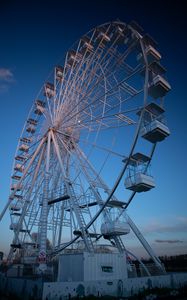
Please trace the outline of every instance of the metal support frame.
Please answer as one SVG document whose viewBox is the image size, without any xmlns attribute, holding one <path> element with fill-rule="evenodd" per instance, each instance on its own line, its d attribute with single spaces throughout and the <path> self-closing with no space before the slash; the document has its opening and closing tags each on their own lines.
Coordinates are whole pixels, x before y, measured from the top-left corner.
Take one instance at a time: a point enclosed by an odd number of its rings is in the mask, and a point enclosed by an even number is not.
<svg viewBox="0 0 187 300">
<path fill-rule="evenodd" d="M 49 130 L 47 141 L 47 145 L 46 164 L 44 182 L 44 188 L 43 193 L 42 206 L 40 219 L 40 223 L 39 242 L 39 254 L 38 259 L 40 264 L 39 265 L 39 270 L 43 272 L 47 269 L 47 264 L 46 266 L 47 260 L 47 245 L 46 247 L 47 239 L 47 227 L 48 221 L 47 223 L 48 211 L 49 189 L 49 173 L 50 158 L 51 138 L 51 133 Z"/>
<path fill-rule="evenodd" d="M 87 251 L 92 252 L 93 252 L 93 245 L 88 233 L 85 228 L 86 228 L 86 224 L 85 223 L 84 218 L 80 210 L 79 206 L 77 202 L 76 196 L 74 193 L 70 179 L 66 177 L 66 175 L 63 164 L 60 154 L 58 145 L 53 132 L 51 131 L 52 138 L 53 142 L 57 157 L 59 161 L 60 166 L 64 177 L 64 182 L 67 192 L 67 193 L 70 197 L 70 203 L 75 214 L 79 225 L 79 227 L 82 233 L 82 237 L 85 243 L 85 244 Z"/>
</svg>

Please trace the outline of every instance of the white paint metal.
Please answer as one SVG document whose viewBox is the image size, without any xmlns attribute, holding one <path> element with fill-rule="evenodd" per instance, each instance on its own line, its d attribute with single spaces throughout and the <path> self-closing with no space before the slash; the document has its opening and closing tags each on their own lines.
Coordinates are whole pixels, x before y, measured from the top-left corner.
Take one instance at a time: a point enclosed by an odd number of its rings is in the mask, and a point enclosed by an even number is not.
<svg viewBox="0 0 187 300">
<path fill-rule="evenodd" d="M 126 256 L 124 254 L 116 253 L 96 253 L 82 252 L 84 253 L 72 254 L 64 254 L 60 256 L 59 261 L 59 266 L 58 281 L 78 281 L 83 280 L 81 281 L 104 280 L 111 280 L 123 278 L 127 278 Z"/>
</svg>

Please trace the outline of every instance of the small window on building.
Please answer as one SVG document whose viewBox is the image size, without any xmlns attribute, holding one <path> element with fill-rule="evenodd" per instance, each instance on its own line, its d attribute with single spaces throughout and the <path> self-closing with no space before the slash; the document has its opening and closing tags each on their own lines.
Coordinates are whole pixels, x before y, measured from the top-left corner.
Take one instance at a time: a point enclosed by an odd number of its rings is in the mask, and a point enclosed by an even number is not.
<svg viewBox="0 0 187 300">
<path fill-rule="evenodd" d="M 113 282 L 107 282 L 107 285 L 113 285 Z"/>
<path fill-rule="evenodd" d="M 113 267 L 111 266 L 101 266 L 102 272 L 112 273 L 113 271 Z"/>
</svg>

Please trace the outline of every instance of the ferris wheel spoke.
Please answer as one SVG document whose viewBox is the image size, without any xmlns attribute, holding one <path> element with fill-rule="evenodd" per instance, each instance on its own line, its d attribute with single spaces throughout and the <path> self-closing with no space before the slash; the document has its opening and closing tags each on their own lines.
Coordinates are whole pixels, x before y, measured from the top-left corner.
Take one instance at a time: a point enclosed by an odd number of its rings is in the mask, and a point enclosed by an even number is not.
<svg viewBox="0 0 187 300">
<path fill-rule="evenodd" d="M 77 78 L 77 74 L 79 73 L 79 69 L 81 69 L 81 68 L 84 63 L 84 55 L 82 60 L 81 58 L 80 64 L 79 62 L 78 67 L 75 68 L 76 72 L 74 75 L 74 67 L 75 61 L 74 61 L 70 71 L 70 74 L 68 80 L 66 80 L 65 89 L 60 91 L 60 95 L 61 95 L 63 91 L 63 96 L 65 99 L 68 98 L 69 96 L 68 92 L 72 90 L 72 86 L 75 85 L 75 82 Z M 77 56 L 79 55 L 78 50 L 79 52 L 80 42 L 75 52 L 75 56 Z M 83 77 L 85 76 L 81 75 L 83 76 L 79 76 L 78 81 L 78 85 L 82 79 L 83 81 Z M 60 110 L 59 105 L 58 103 L 58 111 Z M 66 64 L 68 64 L 67 60 L 66 59 Z M 70 80 L 71 78 L 71 82 L 70 84 Z M 64 99 L 63 104 L 65 101 Z M 66 96 L 67 93 L 67 97 Z M 69 69 L 69 66 L 68 67 Z M 60 100 L 60 97 L 59 98 Z"/>
<path fill-rule="evenodd" d="M 74 70 L 74 66 L 76 63 L 75 59 L 74 61 L 73 59 L 73 63 L 71 68 L 70 71 L 68 78 L 66 82 L 65 88 L 64 88 L 63 92 L 63 96 L 66 97 L 67 90 L 69 86 L 69 84 L 72 74 Z M 76 55 L 77 55 L 78 50 L 80 46 L 80 40 L 77 48 L 75 56 Z M 66 64 L 68 64 L 68 60 L 66 60 L 66 63 L 65 68 L 68 69 L 69 69 L 69 66 Z M 69 53 L 67 53 L 67 58 L 69 55 Z"/>
<path fill-rule="evenodd" d="M 89 70 L 90 67 L 94 59 L 97 58 L 97 61 L 100 56 L 98 52 L 99 52 L 100 48 L 100 44 L 102 43 L 102 38 L 98 45 L 91 57 L 91 60 L 90 58 L 86 67 L 86 70 L 84 70 L 84 74 L 86 74 L 86 71 Z M 85 52 L 82 60 L 81 61 L 81 62 L 78 67 L 76 74 L 78 74 L 79 70 L 83 64 L 84 60 L 84 56 L 86 56 L 87 49 L 86 48 L 86 52 Z M 92 35 L 91 39 L 90 40 L 90 44 L 92 40 L 94 36 L 94 35 L 96 32 L 96 30 L 95 30 Z M 73 84 L 75 84 L 76 76 L 74 76 L 72 83 Z M 76 51 L 76 54 L 78 54 L 78 49 L 79 51 L 80 44 L 79 44 Z M 85 79 L 84 76 L 82 76 L 83 80 Z M 79 79 L 80 81 L 80 78 Z"/>
<path fill-rule="evenodd" d="M 107 192 L 109 189 L 102 179 L 101 178 L 99 173 L 95 171 L 94 167 L 91 164 L 88 160 L 86 156 L 84 154 L 82 150 L 78 146 L 76 147 L 77 153 L 77 157 L 80 157 L 82 160 L 82 166 L 85 166 L 86 169 L 89 170 L 90 175 L 90 179 L 92 177 L 93 182 L 96 182 L 92 185 L 95 187 L 100 187 Z"/>
<path fill-rule="evenodd" d="M 90 68 L 91 63 L 93 63 L 93 55 L 91 60 L 90 58 L 88 65 L 87 63 L 86 68 L 83 73 L 82 75 L 81 73 L 76 82 L 74 82 L 71 84 L 71 88 L 68 90 L 72 91 L 72 86 L 76 87 L 73 90 L 77 92 L 77 94 L 78 94 L 82 91 L 88 88 L 90 84 L 93 80 L 94 76 L 95 77 L 99 79 L 99 74 L 97 77 L 97 71 L 101 69 L 101 64 L 102 63 L 98 62 L 98 54 L 97 56 L 95 55 L 97 58 L 96 64 L 94 66 L 91 71 L 92 72 L 88 71 Z"/>
<path fill-rule="evenodd" d="M 89 140 L 79 139 L 80 143 L 83 143 L 84 144 L 93 146 L 93 148 L 97 148 L 101 150 L 106 151 L 108 153 L 110 153 L 116 156 L 123 158 L 125 158 L 125 156 L 124 155 L 114 151 L 112 149 L 100 146 L 95 143 L 91 142 L 87 141 Z M 65 134 L 59 131 L 57 132 L 60 133 L 63 137 L 64 135 Z M 65 144 L 62 141 L 63 145 Z"/>
<path fill-rule="evenodd" d="M 99 99 L 94 99 L 88 104 L 78 112 L 73 114 L 73 115 L 70 116 L 72 117 L 66 120 L 64 117 L 64 120 L 62 124 L 63 126 L 63 123 L 67 123 L 68 122 L 77 115 L 79 114 L 90 107 L 92 105 L 96 103 L 97 103 L 98 100 L 106 96 L 107 93 L 108 95 L 109 91 L 108 91 L 102 95 Z M 70 111 L 68 115 L 71 114 L 72 111 Z M 115 87 L 111 90 L 116 89 L 116 87 Z"/>
<path fill-rule="evenodd" d="M 127 57 L 130 52 L 132 47 L 134 47 L 134 44 L 129 47 L 128 48 L 124 54 L 122 55 L 121 56 L 118 61 L 120 63 L 121 60 L 122 62 L 125 58 L 126 57 Z M 102 77 L 99 77 L 99 80 L 97 80 L 95 85 L 96 87 L 97 83 L 99 83 L 102 79 Z M 110 74 L 111 70 L 111 67 L 108 71 L 107 69 L 107 73 Z M 90 90 L 88 95 L 88 93 L 85 95 L 87 98 L 90 93 Z M 116 64 L 116 63 L 117 62 L 113 63 Z"/>
<path fill-rule="evenodd" d="M 93 125 L 94 127 L 94 124 L 99 125 L 97 124 L 103 122 L 103 124 L 109 125 L 109 122 L 111 122 L 116 123 L 116 120 L 120 126 L 119 121 L 123 124 L 130 125 L 136 124 L 136 121 L 133 121 L 132 118 L 131 118 L 126 115 L 134 113 L 141 110 L 142 107 L 138 106 L 130 110 L 127 110 L 110 114 L 106 114 L 110 112 L 111 112 L 112 109 L 108 109 L 105 114 L 104 116 L 96 115 L 96 113 L 93 117 L 92 114 L 85 111 L 83 111 L 84 116 L 85 115 L 84 119 L 83 117 L 80 117 L 80 121 L 79 122 L 71 123 L 71 127 L 74 128 L 81 129 L 79 130 L 86 128 L 91 128 L 88 126 Z M 63 134 L 62 131 L 58 130 L 56 131 L 62 134 Z M 64 127 L 63 125 L 63 129 L 66 129 L 65 125 Z M 109 119 L 109 121 L 108 120 L 106 119 Z"/>
<path fill-rule="evenodd" d="M 79 76 L 81 77 L 79 80 L 79 82 L 78 84 L 74 89 L 71 84 L 71 87 L 69 89 L 71 92 L 71 96 L 69 95 L 65 98 L 60 111 L 61 113 L 61 111 L 64 107 L 65 104 L 66 106 L 66 102 L 67 102 L 69 98 L 72 99 L 74 98 L 74 94 L 76 98 L 75 98 L 76 100 L 78 95 L 78 98 L 81 93 L 81 87 L 83 92 L 83 87 L 81 86 L 81 82 L 87 82 L 87 86 L 89 86 L 89 84 L 90 84 L 93 77 L 88 74 L 87 77 L 89 78 L 85 78 L 85 74 L 87 73 L 84 73 L 83 76 Z M 79 103 L 80 102 L 77 102 L 77 107 Z M 80 86 L 80 88 L 77 87 Z M 84 81 L 83 80 L 84 78 Z M 85 92 L 84 93 L 85 95 Z M 66 100 L 67 98 L 67 101 Z"/>
<path fill-rule="evenodd" d="M 122 110 L 122 112 L 110 114 L 111 115 L 101 115 L 99 118 L 99 114 L 94 116 L 92 119 L 92 120 L 87 121 L 81 120 L 79 124 L 79 127 L 84 126 L 89 126 L 89 127 L 92 131 L 92 127 L 100 125 L 104 126 L 102 127 L 110 128 L 115 126 L 115 127 L 128 125 L 132 125 L 136 124 L 136 121 L 131 118 L 133 117 L 128 117 L 125 111 L 123 112 Z M 137 112 L 137 109 L 136 110 Z"/>
<path fill-rule="evenodd" d="M 90 142 L 86 140 L 80 139 L 80 143 L 83 143 L 84 144 L 93 146 L 93 148 L 97 148 L 98 149 L 106 152 L 118 157 L 125 159 L 125 156 L 122 154 L 112 150 L 112 149 L 100 146 L 98 144 Z"/>
<path fill-rule="evenodd" d="M 125 82 L 125 78 L 124 80 L 123 78 L 122 83 Z M 84 97 L 80 99 L 82 100 L 80 101 L 83 101 Z M 109 93 L 110 92 L 106 93 L 109 94 Z M 113 89 L 114 91 L 114 88 Z M 109 89 L 109 91 L 110 91 L 110 90 Z M 138 92 L 137 91 L 137 93 L 138 93 Z M 105 97 L 105 94 L 104 95 Z M 134 97 L 134 94 L 133 95 Z M 87 96 L 88 96 L 88 95 L 87 94 Z"/>
<path fill-rule="evenodd" d="M 77 101 L 76 107 L 72 108 L 74 109 L 70 111 L 70 113 L 74 111 L 76 109 L 78 109 L 79 112 L 78 106 L 80 102 L 81 105 L 81 107 L 83 103 L 83 110 L 85 105 L 89 105 L 88 104 L 86 99 L 85 104 L 84 106 L 84 100 L 82 99 L 85 97 L 81 98 L 80 98 L 78 103 Z"/>
<path fill-rule="evenodd" d="M 75 162 L 78 162 L 79 160 L 80 152 L 79 154 L 80 150 L 78 152 L 77 148 L 78 150 L 78 145 L 74 144 L 73 148 L 74 148 L 77 154 L 78 154 L 76 158 L 75 156 Z M 65 144 L 61 138 L 59 137 L 60 140 L 63 145 L 69 153 L 71 156 L 71 152 L 70 152 Z M 104 148 L 105 151 L 107 151 L 108 155 L 111 154 L 112 151 L 108 149 Z M 100 173 L 102 169 L 108 158 L 106 156 L 106 161 L 104 161 L 100 171 Z M 94 174 L 96 177 L 100 175 L 98 173 L 97 176 L 95 171 L 94 171 L 95 172 Z M 81 166 L 83 166 L 81 167 L 85 166 L 85 164 L 84 162 Z M 83 158 L 83 154 L 81 151 L 81 155 Z M 79 171 L 78 173 L 79 175 L 81 171 Z M 102 150 L 104 149 L 101 146 Z M 93 174 L 93 170 L 92 168 L 92 172 Z M 85 155 L 84 158 L 85 160 Z M 123 157 L 124 159 L 124 156 Z M 87 164 L 88 166 L 88 163 Z"/>
<path fill-rule="evenodd" d="M 117 110 L 116 114 L 119 113 L 119 114 L 130 113 L 131 111 L 124 111 L 124 112 L 120 109 L 122 109 L 122 104 L 123 104 L 128 101 L 131 100 L 142 92 L 142 90 L 141 90 L 136 94 L 132 96 L 132 95 L 128 97 L 125 97 L 122 101 L 121 97 L 119 97 L 119 101 L 120 105 L 118 103 L 116 104 L 110 104 L 107 102 L 106 104 L 108 107 L 105 112 L 106 117 L 108 113 L 114 110 L 118 109 L 118 112 Z M 139 110 L 142 108 L 140 107 L 136 107 L 138 108 L 133 108 L 132 111 L 134 110 L 134 111 Z M 88 113 L 85 109 L 85 111 L 83 111 L 83 113 L 88 115 L 89 117 L 89 111 Z M 100 99 L 99 99 L 101 103 L 103 102 L 101 97 Z M 110 92 L 109 95 L 110 97 Z M 93 109 L 92 110 L 93 112 Z M 92 121 L 92 118 L 91 119 Z"/>
</svg>

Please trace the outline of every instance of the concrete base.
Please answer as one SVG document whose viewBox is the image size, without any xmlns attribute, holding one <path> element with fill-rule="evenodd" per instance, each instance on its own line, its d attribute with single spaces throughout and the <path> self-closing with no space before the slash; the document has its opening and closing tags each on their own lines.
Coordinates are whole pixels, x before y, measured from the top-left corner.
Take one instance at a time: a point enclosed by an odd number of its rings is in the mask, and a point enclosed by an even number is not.
<svg viewBox="0 0 187 300">
<path fill-rule="evenodd" d="M 6 277 L 5 275 L 0 273 L 0 291 L 7 295 L 13 295 L 17 296 L 21 299 L 27 300 L 31 299 L 54 300 L 64 300 L 74 296 L 93 295 L 98 296 L 102 296 L 106 295 L 122 297 L 134 295 L 134 294 L 144 290 L 145 289 L 157 287 L 160 288 L 167 287 L 172 289 L 176 289 L 185 285 L 187 285 L 187 273 L 178 273 L 159 276 L 143 277 L 126 279 L 110 280 L 83 281 L 71 282 L 44 282 L 39 278 L 34 280 L 23 278 Z"/>
<path fill-rule="evenodd" d="M 87 296 L 89 295 L 102 296 L 106 295 L 122 297 L 134 295 L 136 293 L 148 288 L 152 288 L 156 287 L 160 288 L 164 287 L 173 288 L 177 288 L 187 284 L 187 273 L 181 273 L 177 274 L 173 274 L 157 276 L 147 277 L 135 278 L 120 280 L 107 280 L 99 281 L 61 282 L 50 282 L 44 283 L 42 300 L 48 300 L 67 299 L 67 297 L 80 296 Z"/>
</svg>

